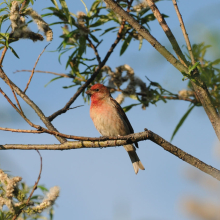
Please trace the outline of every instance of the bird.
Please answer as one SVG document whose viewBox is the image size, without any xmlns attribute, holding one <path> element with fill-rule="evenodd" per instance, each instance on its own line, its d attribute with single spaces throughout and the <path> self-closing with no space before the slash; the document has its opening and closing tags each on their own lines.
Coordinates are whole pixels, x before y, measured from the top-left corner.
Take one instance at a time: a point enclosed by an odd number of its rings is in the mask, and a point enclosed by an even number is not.
<svg viewBox="0 0 220 220">
<path fill-rule="evenodd" d="M 99 83 L 94 85 L 88 90 L 86 92 L 87 95 L 91 96 L 90 116 L 95 126 L 99 133 L 103 136 L 121 136 L 128 135 L 134 133 L 134 131 L 125 113 L 122 108 L 117 101 L 113 99 L 108 88 L 102 84 Z M 136 151 L 135 145 L 138 149 L 138 142 L 134 142 L 135 146 L 132 144 L 125 145 L 123 146 L 128 153 L 130 158 L 133 165 L 134 170 L 137 175 L 139 169 L 144 170 L 145 169 L 138 156 Z"/>
</svg>

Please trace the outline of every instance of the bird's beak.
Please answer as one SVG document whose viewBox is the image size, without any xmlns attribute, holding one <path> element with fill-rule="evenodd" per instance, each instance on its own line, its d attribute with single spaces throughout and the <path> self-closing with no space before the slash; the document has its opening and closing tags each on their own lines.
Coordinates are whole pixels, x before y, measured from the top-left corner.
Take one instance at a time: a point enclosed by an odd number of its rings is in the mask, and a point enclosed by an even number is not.
<svg viewBox="0 0 220 220">
<path fill-rule="evenodd" d="M 92 93 L 92 91 L 90 89 L 86 91 L 87 96 L 88 95 L 91 95 Z"/>
</svg>

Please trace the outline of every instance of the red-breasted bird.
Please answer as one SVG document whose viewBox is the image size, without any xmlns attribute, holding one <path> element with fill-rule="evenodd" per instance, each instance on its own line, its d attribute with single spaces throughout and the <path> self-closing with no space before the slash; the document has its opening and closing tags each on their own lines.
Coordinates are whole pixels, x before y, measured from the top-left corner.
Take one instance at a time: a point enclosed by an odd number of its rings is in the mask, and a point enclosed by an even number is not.
<svg viewBox="0 0 220 220">
<path fill-rule="evenodd" d="M 107 87 L 101 84 L 95 84 L 85 93 L 91 96 L 90 116 L 93 121 L 94 125 L 101 135 L 106 136 L 122 136 L 134 133 L 134 131 L 125 113 L 121 107 L 115 99 L 113 99 Z M 138 174 L 139 168 L 143 170 L 145 169 L 138 156 L 136 152 L 136 148 L 131 144 L 123 146 L 129 155 L 134 168 L 135 173 Z M 135 146 L 138 147 L 138 143 L 135 143 Z"/>
</svg>

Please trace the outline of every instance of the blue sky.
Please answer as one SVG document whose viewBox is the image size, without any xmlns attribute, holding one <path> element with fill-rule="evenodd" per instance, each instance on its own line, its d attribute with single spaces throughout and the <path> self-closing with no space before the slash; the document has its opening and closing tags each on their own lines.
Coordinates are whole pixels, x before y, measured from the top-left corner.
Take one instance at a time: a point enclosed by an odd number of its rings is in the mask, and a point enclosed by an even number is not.
<svg viewBox="0 0 220 220">
<path fill-rule="evenodd" d="M 185 214 L 181 201 L 186 195 L 205 196 L 202 190 L 196 185 L 187 180 L 183 175 L 186 169 L 195 169 L 153 143 L 149 141 L 139 142 L 139 148 L 137 152 L 146 170 L 135 175 L 129 158 L 123 147 L 104 149 L 85 149 L 65 151 L 41 151 L 43 159 L 43 169 L 40 184 L 45 184 L 47 188 L 57 185 L 62 189 L 55 208 L 55 220 L 62 219 L 120 220 L 177 220 L 184 220 L 192 218 Z M 119 65 L 128 64 L 134 69 L 136 75 L 146 82 L 145 76 L 174 92 L 187 88 L 187 82 L 182 81 L 182 75 L 163 58 L 148 42 L 144 41 L 142 50 L 138 52 L 138 42 L 132 41 L 131 45 L 121 58 L 119 54 L 122 43 L 116 48 L 107 63 L 113 69 Z M 217 168 L 219 167 L 219 162 L 213 152 L 213 146 L 217 139 L 211 124 L 202 108 L 195 108 L 185 122 L 173 140 L 173 144 L 203 161 Z M 142 132 L 146 127 L 169 141 L 175 127 L 188 108 L 189 103 L 182 101 L 171 101 L 166 104 L 160 102 L 155 106 L 151 105 L 144 111 L 138 106 L 129 111 L 127 115 L 133 127 L 135 132 Z M 211 44 L 211 35 L 219 26 L 219 10 L 220 4 L 218 0 L 210 2 L 203 0 L 180 0 L 178 4 L 192 44 L 205 41 Z M 54 77 L 48 74 L 35 73 L 28 90 L 27 95 L 42 109 L 46 116 L 63 107 L 70 98 L 76 91 L 75 87 L 63 90 L 63 86 L 71 85 L 71 79 L 59 79 L 45 87 L 44 86 Z M 16 58 L 9 50 L 2 65 L 9 78 L 21 88 L 25 88 L 30 73 L 13 73 L 14 71 L 24 69 L 32 69 L 38 56 L 46 45 L 46 41 L 34 43 L 27 40 L 21 40 L 12 45 L 21 59 Z M 34 151 L 9 150 L 0 152 L 2 169 L 11 171 L 11 174 L 21 176 L 26 183 L 32 186 L 37 178 L 39 170 L 39 155 Z M 89 116 L 89 106 L 80 96 L 72 106 L 84 105 L 58 117 L 53 122 L 54 126 L 62 133 L 84 136 L 99 136 Z M 54 39 L 40 59 L 36 69 L 61 73 L 68 73 L 69 69 L 65 70 L 66 54 L 61 59 L 61 65 L 58 61 L 58 53 L 47 52 L 56 49 L 62 40 L 58 37 L 63 33 L 59 27 L 52 26 L 54 33 Z M 54 136 L 43 134 L 19 134 L 0 131 L 1 144 L 49 144 L 58 143 Z M 1 95 L 0 126 L 14 128 L 31 129 L 24 121 L 11 107 Z M 163 1 L 157 4 L 161 12 L 170 16 L 167 22 L 181 46 L 185 44 L 174 9 L 171 1 Z M 172 51 L 170 45 L 158 23 L 155 21 L 150 23 L 152 35 L 165 46 Z M 23 101 L 19 99 L 27 117 L 37 124 L 43 125 L 36 114 Z M 81 0 L 73 1 L 68 0 L 67 3 L 71 12 L 85 11 Z M 112 36 L 105 38 L 99 51 L 102 58 L 116 37 Z M 40 14 L 47 12 L 41 10 L 51 5 L 51 1 L 36 1 L 33 8 Z M 210 48 L 209 58 L 219 58 L 215 48 Z M 13 99 L 10 91 L 2 80 L 0 86 Z M 126 99 L 122 106 L 128 105 L 136 101 Z M 44 18 L 48 23 L 55 21 L 51 18 Z M 92 1 L 85 1 L 89 9 Z M 93 51 L 88 49 L 88 54 L 93 56 Z M 32 30 L 36 30 L 35 24 L 31 24 Z"/>
</svg>

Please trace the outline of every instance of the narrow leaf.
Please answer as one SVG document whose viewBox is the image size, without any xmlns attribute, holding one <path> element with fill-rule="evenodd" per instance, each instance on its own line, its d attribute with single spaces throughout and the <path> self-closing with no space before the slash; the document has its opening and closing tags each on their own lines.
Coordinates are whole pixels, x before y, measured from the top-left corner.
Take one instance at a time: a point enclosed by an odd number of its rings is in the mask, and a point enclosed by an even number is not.
<svg viewBox="0 0 220 220">
<path fill-rule="evenodd" d="M 124 112 L 125 112 L 129 111 L 132 107 L 142 104 L 141 103 L 137 103 L 139 104 L 133 104 L 123 107 Z"/>
<path fill-rule="evenodd" d="M 121 48 L 120 55 L 121 56 L 125 51 L 129 45 L 132 38 L 132 36 L 131 35 L 127 35 L 129 36 L 125 39 L 123 44 Z"/>
<path fill-rule="evenodd" d="M 181 119 L 177 125 L 172 135 L 170 142 L 172 141 L 175 135 L 179 129 L 182 125 L 185 120 L 189 114 L 195 106 L 194 104 L 189 110 L 188 108 L 188 110 Z"/>
<path fill-rule="evenodd" d="M 10 45 L 9 47 L 14 55 L 19 59 L 20 59 L 16 52 L 15 51 Z"/>
<path fill-rule="evenodd" d="M 56 1 L 57 0 L 51 0 L 51 1 L 55 6 L 59 11 L 59 7 Z"/>
<path fill-rule="evenodd" d="M 199 62 L 196 62 L 193 66 L 189 68 L 188 73 L 190 74 L 199 64 Z"/>
<path fill-rule="evenodd" d="M 107 29 L 99 36 L 101 36 L 114 29 L 118 27 L 112 27 Z"/>
</svg>

